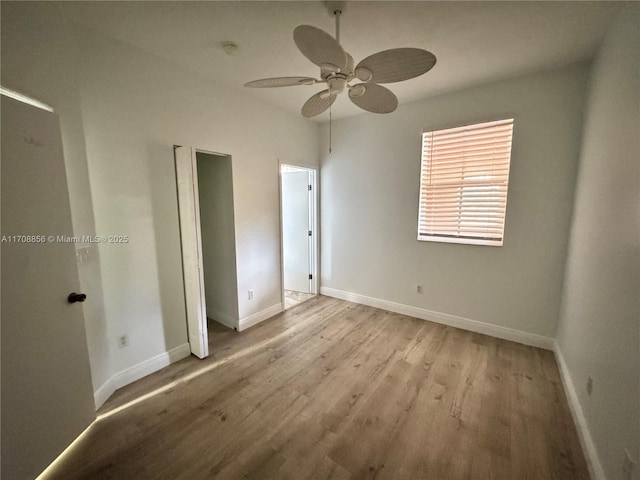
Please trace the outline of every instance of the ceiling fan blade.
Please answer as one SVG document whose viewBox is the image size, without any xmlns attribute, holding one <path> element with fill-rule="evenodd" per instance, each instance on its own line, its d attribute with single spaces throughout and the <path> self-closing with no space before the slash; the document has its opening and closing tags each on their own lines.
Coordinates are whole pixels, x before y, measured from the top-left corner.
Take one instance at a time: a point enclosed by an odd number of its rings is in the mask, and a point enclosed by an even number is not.
<svg viewBox="0 0 640 480">
<path fill-rule="evenodd" d="M 299 49 L 310 61 L 319 66 L 326 64 L 334 65 L 341 70 L 345 69 L 348 63 L 346 54 L 338 42 L 329 34 L 318 28 L 308 25 L 301 25 L 294 29 L 294 41 Z"/>
<path fill-rule="evenodd" d="M 362 83 L 354 86 L 349 90 L 349 97 L 354 104 L 367 111 L 374 113 L 390 113 L 396 110 L 398 103 L 397 97 L 388 89 L 380 85 L 373 83 Z"/>
<path fill-rule="evenodd" d="M 292 86 L 303 85 L 311 85 L 319 81 L 310 77 L 275 77 L 273 78 L 268 78 L 251 81 L 244 84 L 245 87 L 260 88 L 268 88 Z"/>
<path fill-rule="evenodd" d="M 331 106 L 337 97 L 336 94 L 330 94 L 328 90 L 323 90 L 308 99 L 303 106 L 301 111 L 304 117 L 310 118 L 322 113 Z"/>
<path fill-rule="evenodd" d="M 431 69 L 436 64 L 436 57 L 432 53 L 422 49 L 414 48 L 398 48 L 379 52 L 368 57 L 363 60 L 356 66 L 355 73 L 360 80 L 372 83 L 390 83 L 402 81 L 422 75 Z"/>
</svg>

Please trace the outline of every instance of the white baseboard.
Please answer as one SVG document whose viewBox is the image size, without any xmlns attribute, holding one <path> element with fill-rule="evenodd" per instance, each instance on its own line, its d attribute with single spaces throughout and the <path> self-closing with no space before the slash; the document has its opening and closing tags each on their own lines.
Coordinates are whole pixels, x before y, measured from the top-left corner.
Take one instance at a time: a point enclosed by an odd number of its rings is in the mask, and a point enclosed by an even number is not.
<svg viewBox="0 0 640 480">
<path fill-rule="evenodd" d="M 119 372 L 113 375 L 101 386 L 94 391 L 94 400 L 97 410 L 117 389 L 121 388 L 184 358 L 188 357 L 191 353 L 189 345 L 190 344 L 186 343 L 162 353 Z"/>
<path fill-rule="evenodd" d="M 233 329 L 237 327 L 236 321 L 233 316 L 219 311 L 214 311 L 207 309 L 207 317 L 212 320 L 217 322 L 229 328 Z"/>
<path fill-rule="evenodd" d="M 108 399 L 114 393 L 116 389 L 114 381 L 114 377 L 112 376 L 105 381 L 101 386 L 94 391 L 94 397 L 95 407 L 97 411 Z"/>
<path fill-rule="evenodd" d="M 450 326 L 515 342 L 548 350 L 553 350 L 554 339 L 547 337 L 474 320 L 434 311 L 357 294 L 326 287 L 321 287 L 319 292 L 323 295 L 370 306 Z"/>
<path fill-rule="evenodd" d="M 588 428 L 587 422 L 582 410 L 575 387 L 567 366 L 566 362 L 557 342 L 554 342 L 554 350 L 562 381 L 574 422 L 576 426 L 581 445 L 587 461 L 592 480 L 606 480 L 603 469 L 598 456 L 596 448 Z"/>
<path fill-rule="evenodd" d="M 238 329 L 238 331 L 242 331 L 267 319 L 283 311 L 283 307 L 282 303 L 278 303 L 271 306 L 261 311 L 255 313 L 247 317 L 240 319 Z"/>
</svg>

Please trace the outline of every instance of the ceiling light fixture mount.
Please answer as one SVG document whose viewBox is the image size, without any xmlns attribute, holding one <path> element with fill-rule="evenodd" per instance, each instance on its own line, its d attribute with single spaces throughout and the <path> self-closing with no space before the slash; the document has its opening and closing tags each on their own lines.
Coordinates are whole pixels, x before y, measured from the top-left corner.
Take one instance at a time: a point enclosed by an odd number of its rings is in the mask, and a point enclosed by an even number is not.
<svg viewBox="0 0 640 480">
<path fill-rule="evenodd" d="M 325 4 L 331 16 L 336 15 L 337 15 L 341 14 L 345 12 L 346 2 L 342 1 L 326 1 Z"/>
<path fill-rule="evenodd" d="M 238 49 L 238 45 L 234 42 L 232 41 L 226 41 L 222 42 L 222 48 L 227 55 L 231 56 L 235 55 Z"/>
</svg>

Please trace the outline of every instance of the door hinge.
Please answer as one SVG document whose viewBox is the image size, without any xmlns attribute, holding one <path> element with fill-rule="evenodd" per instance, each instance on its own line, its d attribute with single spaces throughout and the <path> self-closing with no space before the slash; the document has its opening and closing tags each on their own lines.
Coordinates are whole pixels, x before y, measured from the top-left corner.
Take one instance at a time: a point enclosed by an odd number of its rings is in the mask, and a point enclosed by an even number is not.
<svg viewBox="0 0 640 480">
<path fill-rule="evenodd" d="M 312 280 L 313 276 L 312 278 L 312 274 L 309 274 L 309 280 Z"/>
<path fill-rule="evenodd" d="M 312 236 L 312 232 L 310 229 L 308 232 L 308 236 Z"/>
<path fill-rule="evenodd" d="M 311 191 L 312 189 L 312 185 L 308 185 L 308 190 Z"/>
</svg>

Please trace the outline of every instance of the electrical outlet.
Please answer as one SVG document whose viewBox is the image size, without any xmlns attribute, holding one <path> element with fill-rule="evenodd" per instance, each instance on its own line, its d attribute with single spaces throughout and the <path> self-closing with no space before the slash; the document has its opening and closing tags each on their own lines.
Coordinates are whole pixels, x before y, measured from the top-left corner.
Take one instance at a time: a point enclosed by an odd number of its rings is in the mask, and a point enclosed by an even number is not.
<svg viewBox="0 0 640 480">
<path fill-rule="evenodd" d="M 633 480 L 634 471 L 637 467 L 636 463 L 633 459 L 628 449 L 625 449 L 624 452 L 625 454 L 623 462 L 623 480 Z"/>
<path fill-rule="evenodd" d="M 87 262 L 89 258 L 89 248 L 87 247 L 81 247 L 76 250 L 76 255 L 77 263 L 80 263 Z"/>
<path fill-rule="evenodd" d="M 252 300 L 253 298 L 254 292 L 253 290 L 249 290 L 248 293 L 248 300 Z"/>
<path fill-rule="evenodd" d="M 593 380 L 591 376 L 589 376 L 587 377 L 586 390 L 589 396 L 592 394 L 593 386 Z"/>
<path fill-rule="evenodd" d="M 417 284 L 416 287 L 416 292 L 420 294 L 423 293 L 423 288 L 421 284 Z"/>
<path fill-rule="evenodd" d="M 128 335 L 123 335 L 118 338 L 118 348 L 123 348 L 128 346 L 129 344 L 129 342 Z"/>
</svg>

